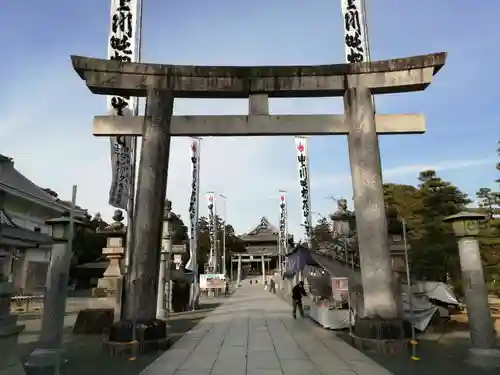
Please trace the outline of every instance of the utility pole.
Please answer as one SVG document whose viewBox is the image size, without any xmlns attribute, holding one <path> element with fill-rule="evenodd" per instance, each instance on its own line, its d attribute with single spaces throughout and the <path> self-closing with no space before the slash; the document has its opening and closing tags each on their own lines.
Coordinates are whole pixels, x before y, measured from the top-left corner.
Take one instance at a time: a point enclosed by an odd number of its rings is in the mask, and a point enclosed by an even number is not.
<svg viewBox="0 0 500 375">
<path fill-rule="evenodd" d="M 222 240 L 223 254 L 223 274 L 226 275 L 226 228 L 227 222 L 226 218 L 227 210 L 227 198 L 228 197 L 223 194 L 219 194 L 220 197 L 223 198 L 223 211 L 222 209 L 223 217 L 223 236 Z"/>
</svg>

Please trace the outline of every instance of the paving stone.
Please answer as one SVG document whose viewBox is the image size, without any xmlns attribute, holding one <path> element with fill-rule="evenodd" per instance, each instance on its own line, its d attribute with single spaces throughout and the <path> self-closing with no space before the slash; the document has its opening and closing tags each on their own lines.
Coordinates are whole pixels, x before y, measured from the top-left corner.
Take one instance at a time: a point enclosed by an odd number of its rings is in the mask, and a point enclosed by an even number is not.
<svg viewBox="0 0 500 375">
<path fill-rule="evenodd" d="M 204 319 L 193 333 L 188 334 L 141 374 L 144 375 L 391 375 L 388 371 L 363 354 L 348 345 L 332 332 L 317 328 L 306 319 L 293 320 L 290 316 L 290 308 L 285 302 L 266 292 L 260 286 L 244 286 Z"/>
</svg>

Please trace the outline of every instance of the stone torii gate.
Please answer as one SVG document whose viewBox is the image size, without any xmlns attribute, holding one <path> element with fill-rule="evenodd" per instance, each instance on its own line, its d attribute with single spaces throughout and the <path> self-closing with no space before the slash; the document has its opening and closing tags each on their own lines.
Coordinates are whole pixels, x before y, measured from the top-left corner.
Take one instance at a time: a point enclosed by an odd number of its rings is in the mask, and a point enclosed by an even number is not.
<svg viewBox="0 0 500 375">
<path fill-rule="evenodd" d="M 73 67 L 94 94 L 147 97 L 145 117 L 96 116 L 94 120 L 94 136 L 134 135 L 143 137 L 139 172 L 136 216 L 134 230 L 134 248 L 131 261 L 131 278 L 135 287 L 125 305 L 125 318 L 147 324 L 155 319 L 159 254 L 153 249 L 159 249 L 163 206 L 166 189 L 171 136 L 224 136 L 347 135 L 353 187 L 364 299 L 364 317 L 357 322 L 355 333 L 369 336 L 366 322 L 380 321 L 382 325 L 401 327 L 401 318 L 398 314 L 395 290 L 391 287 L 393 278 L 384 205 L 378 138 L 377 134 L 408 134 L 425 132 L 425 122 L 422 115 L 375 115 L 371 95 L 419 91 L 425 89 L 431 82 L 433 76 L 445 63 L 446 53 L 427 55 L 357 64 L 344 64 L 313 66 L 271 66 L 251 67 L 189 66 L 131 63 L 72 56 Z M 249 116 L 172 116 L 174 98 L 198 98 L 249 98 Z M 268 97 L 325 97 L 343 96 L 345 113 L 341 115 L 269 115 Z"/>
</svg>

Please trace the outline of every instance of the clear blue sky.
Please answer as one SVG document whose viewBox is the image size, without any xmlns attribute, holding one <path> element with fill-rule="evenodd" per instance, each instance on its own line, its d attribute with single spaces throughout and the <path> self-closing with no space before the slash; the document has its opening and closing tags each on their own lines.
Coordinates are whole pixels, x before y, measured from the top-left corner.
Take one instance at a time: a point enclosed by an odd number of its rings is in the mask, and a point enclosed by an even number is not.
<svg viewBox="0 0 500 375">
<path fill-rule="evenodd" d="M 16 158 L 16 166 L 37 184 L 57 191 L 65 198 L 69 198 L 72 184 L 79 184 L 79 204 L 108 218 L 113 209 L 107 205 L 110 176 L 109 142 L 91 135 L 92 116 L 106 113 L 106 98 L 89 94 L 83 83 L 71 69 L 69 54 L 106 58 L 109 23 L 109 0 L 46 1 L 4 1 L 0 15 L 0 41 L 4 52 L 0 74 L 0 153 Z M 385 182 L 415 183 L 418 171 L 427 167 L 438 169 L 440 176 L 451 181 L 472 195 L 481 186 L 495 187 L 496 142 L 500 137 L 496 69 L 500 54 L 500 44 L 495 40 L 500 2 L 488 0 L 477 6 L 473 2 L 446 0 L 422 0 L 415 2 L 396 0 L 368 0 L 368 20 L 373 60 L 445 51 L 449 53 L 447 64 L 425 92 L 377 97 L 377 112 L 382 113 L 418 112 L 426 115 L 428 130 L 425 135 L 387 136 L 380 138 Z M 340 0 L 251 0 L 144 0 L 143 61 L 184 64 L 257 65 L 341 63 L 344 59 Z M 278 188 L 288 189 L 291 232 L 300 233 L 298 226 L 300 213 L 298 182 L 293 139 L 289 137 L 274 138 L 204 139 L 202 149 L 202 191 L 215 190 L 228 195 L 227 210 L 228 219 L 240 233 L 247 231 L 264 215 L 277 225 L 278 218 Z M 333 203 L 324 198 L 329 195 L 351 197 L 346 138 L 338 136 L 310 139 L 312 209 L 325 215 Z M 173 142 L 168 191 L 174 210 L 187 217 L 189 182 L 188 140 L 178 138 Z M 177 100 L 176 114 L 246 114 L 247 103 L 243 100 Z M 339 113 L 343 107 L 340 99 L 271 100 L 271 111 L 275 113 Z M 200 214 L 206 214 L 204 197 Z"/>
</svg>

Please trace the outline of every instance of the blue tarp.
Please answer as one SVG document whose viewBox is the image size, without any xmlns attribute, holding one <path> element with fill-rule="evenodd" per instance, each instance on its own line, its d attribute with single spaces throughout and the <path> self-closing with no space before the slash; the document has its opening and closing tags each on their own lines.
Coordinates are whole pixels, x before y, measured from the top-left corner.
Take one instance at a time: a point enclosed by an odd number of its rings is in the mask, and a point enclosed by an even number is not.
<svg viewBox="0 0 500 375">
<path fill-rule="evenodd" d="M 304 270 L 305 266 L 313 262 L 314 262 L 309 249 L 300 245 L 298 245 L 287 254 L 286 254 L 285 277 L 293 277 L 294 274 L 303 270 Z"/>
</svg>

